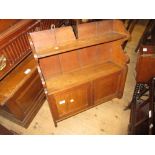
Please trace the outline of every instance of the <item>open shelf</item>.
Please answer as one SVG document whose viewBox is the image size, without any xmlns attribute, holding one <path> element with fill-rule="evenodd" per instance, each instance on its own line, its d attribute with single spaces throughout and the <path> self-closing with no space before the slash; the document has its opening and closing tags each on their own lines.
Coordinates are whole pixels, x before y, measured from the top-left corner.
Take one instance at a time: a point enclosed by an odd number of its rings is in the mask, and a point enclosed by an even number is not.
<svg viewBox="0 0 155 155">
<path fill-rule="evenodd" d="M 52 30 L 49 30 L 45 33 L 47 33 L 46 38 L 43 37 L 36 40 L 37 39 L 33 39 L 34 38 L 36 38 L 37 32 L 36 32 L 32 34 L 31 33 L 31 37 L 33 40 L 34 44 L 38 46 L 35 46 L 36 53 L 38 58 L 42 58 L 48 56 L 50 56 L 66 52 L 74 50 L 91 46 L 100 44 L 114 41 L 122 39 L 127 39 L 126 35 L 120 33 L 114 32 L 109 32 L 101 35 L 95 36 L 97 37 L 92 37 L 83 39 L 79 39 L 67 42 L 65 42 L 61 44 L 54 45 L 49 43 L 50 44 L 44 44 L 45 40 L 49 39 L 47 40 L 49 41 L 47 42 L 52 42 L 52 38 L 51 41 L 50 41 L 50 37 L 47 35 L 51 35 L 51 32 L 47 32 Z M 39 33 L 41 33 L 40 31 Z"/>
<path fill-rule="evenodd" d="M 75 71 L 74 71 L 67 73 L 62 74 L 58 76 L 52 77 L 48 79 L 46 79 L 46 83 L 49 95 L 50 94 L 51 94 L 61 90 L 67 89 L 80 84 L 91 81 L 95 79 L 100 77 L 104 77 L 111 74 L 121 71 L 121 67 L 111 62 L 108 62 L 104 63 L 93 66 L 86 67 L 82 69 Z"/>
</svg>

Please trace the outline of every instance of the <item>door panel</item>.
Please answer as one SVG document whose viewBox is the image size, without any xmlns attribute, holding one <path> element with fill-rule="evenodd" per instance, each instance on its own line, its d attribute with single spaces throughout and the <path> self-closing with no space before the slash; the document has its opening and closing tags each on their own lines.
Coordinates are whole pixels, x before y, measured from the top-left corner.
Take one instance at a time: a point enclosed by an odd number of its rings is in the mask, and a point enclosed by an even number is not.
<svg viewBox="0 0 155 155">
<path fill-rule="evenodd" d="M 68 113 L 70 113 L 76 111 L 85 107 L 88 106 L 89 98 L 89 86 L 87 85 L 82 85 L 84 86 L 80 86 L 80 87 L 75 89 L 75 90 L 68 93 L 69 96 L 68 101 Z"/>
<path fill-rule="evenodd" d="M 120 80 L 120 72 L 118 72 L 113 74 L 112 74 L 108 76 L 97 79 L 93 81 L 94 95 L 94 101 L 97 102 L 105 98 L 106 97 L 107 97 L 116 93 L 117 93 L 118 87 L 118 83 Z"/>
<path fill-rule="evenodd" d="M 38 98 L 41 94 L 42 90 L 42 86 L 40 78 L 37 72 L 37 69 L 33 74 L 30 79 L 26 81 L 13 97 L 16 102 L 18 106 L 25 115 L 29 112 L 29 110 L 34 104 L 35 103 L 38 101 Z M 36 83 L 38 84 L 36 87 Z"/>
<path fill-rule="evenodd" d="M 54 96 L 55 101 L 57 108 L 59 117 L 63 117 L 62 116 L 67 114 L 67 108 L 68 94 L 66 93 L 60 93 L 55 95 Z"/>
<path fill-rule="evenodd" d="M 79 110 L 81 110 L 89 105 L 91 101 L 90 86 L 90 84 L 84 84 L 77 87 L 74 87 L 68 90 L 64 91 L 63 91 L 59 93 L 54 94 L 53 97 L 55 101 L 55 103 L 57 107 L 59 117 L 62 117 L 68 114 L 70 114 Z"/>
</svg>

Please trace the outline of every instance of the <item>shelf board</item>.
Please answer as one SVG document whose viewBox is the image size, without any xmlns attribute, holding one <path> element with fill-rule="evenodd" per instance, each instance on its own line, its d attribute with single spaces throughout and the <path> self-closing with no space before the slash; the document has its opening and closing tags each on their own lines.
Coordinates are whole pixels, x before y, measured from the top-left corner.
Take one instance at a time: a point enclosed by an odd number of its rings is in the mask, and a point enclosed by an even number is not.
<svg viewBox="0 0 155 155">
<path fill-rule="evenodd" d="M 79 70 L 74 71 L 67 73 L 62 74 L 48 79 L 46 79 L 46 84 L 48 92 L 48 94 L 52 94 L 58 92 L 58 91 L 67 89 L 77 85 L 82 84 L 82 83 L 91 81 L 97 78 L 106 76 L 117 72 L 121 71 L 122 68 L 119 66 L 111 62 L 108 62 L 104 63 L 93 66 L 86 67 Z"/>
<path fill-rule="evenodd" d="M 81 39 L 74 40 L 66 43 L 60 44 L 54 46 L 49 44 L 46 46 L 41 45 L 41 42 L 43 45 L 43 43 L 40 39 L 39 43 L 35 42 L 33 42 L 38 59 L 39 58 L 41 58 L 58 54 L 74 50 L 91 46 L 101 44 L 106 43 L 123 39 L 127 40 L 128 39 L 127 35 L 118 33 L 116 32 L 110 32 L 103 34 L 96 37 Z M 40 46 L 36 46 L 35 45 L 38 45 L 40 42 Z M 31 36 L 33 38 L 33 34 L 30 34 Z"/>
</svg>

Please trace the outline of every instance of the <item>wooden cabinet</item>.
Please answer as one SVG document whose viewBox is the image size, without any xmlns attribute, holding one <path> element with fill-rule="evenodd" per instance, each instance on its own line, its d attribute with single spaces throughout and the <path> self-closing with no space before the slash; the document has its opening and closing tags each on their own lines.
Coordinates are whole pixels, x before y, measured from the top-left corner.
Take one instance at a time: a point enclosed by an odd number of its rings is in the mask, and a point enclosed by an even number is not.
<svg viewBox="0 0 155 155">
<path fill-rule="evenodd" d="M 0 114 L 17 123 L 25 127 L 28 127 L 30 123 L 38 111 L 45 100 L 45 96 L 40 78 L 36 67 L 35 61 L 32 55 L 31 55 L 27 58 L 19 65 L 7 76 L 2 80 L 0 82 Z"/>
<path fill-rule="evenodd" d="M 155 90 L 154 92 L 155 84 L 154 78 L 155 76 L 155 68 L 154 70 L 155 64 L 155 46 L 147 45 L 141 45 L 138 55 L 137 59 L 136 70 L 136 84 L 134 90 L 133 97 L 132 97 L 130 105 L 127 107 L 131 108 L 130 115 L 129 130 L 129 134 L 138 134 L 142 135 L 147 134 L 155 134 L 154 127 L 154 108 Z"/>
<path fill-rule="evenodd" d="M 125 29 L 123 23 L 118 20 L 105 20 L 96 22 L 81 24 L 77 25 L 78 39 L 76 37 L 73 31 L 72 27 L 68 26 L 49 30 L 30 33 L 29 38 L 30 44 L 35 58 L 38 65 L 38 69 L 50 107 L 55 125 L 60 121 L 75 114 L 104 102 L 110 100 L 115 97 L 121 98 L 123 94 L 127 71 L 127 64 L 128 58 L 124 52 L 121 45 L 128 39 L 129 35 Z"/>
<path fill-rule="evenodd" d="M 138 55 L 136 67 L 136 82 L 139 83 L 148 83 L 148 82 L 151 78 L 155 76 L 155 69 L 154 71 L 153 66 L 155 66 L 155 49 L 154 51 L 155 47 L 154 46 L 144 45 L 146 46 L 141 46 Z"/>
<path fill-rule="evenodd" d="M 37 105 L 38 102 L 39 104 L 39 100 L 45 95 L 41 94 L 43 93 L 43 90 L 41 82 L 37 72 L 37 70 L 35 70 L 34 74 L 33 72 L 29 79 L 24 82 L 23 84 L 16 92 L 13 96 L 11 100 L 7 103 L 9 106 L 9 102 L 11 104 L 17 105 L 21 112 L 22 113 L 18 115 L 15 111 L 15 113 L 16 117 L 20 119 L 24 119 L 24 117 L 28 114 L 32 107 L 33 106 Z M 11 109 L 12 112 L 14 112 L 14 109 Z"/>
</svg>

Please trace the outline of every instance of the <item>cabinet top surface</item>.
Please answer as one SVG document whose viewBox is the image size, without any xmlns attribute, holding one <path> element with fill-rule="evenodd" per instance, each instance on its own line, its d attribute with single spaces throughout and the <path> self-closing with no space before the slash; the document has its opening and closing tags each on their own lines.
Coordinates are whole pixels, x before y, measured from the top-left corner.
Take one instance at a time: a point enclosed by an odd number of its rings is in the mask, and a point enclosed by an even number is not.
<svg viewBox="0 0 155 155">
<path fill-rule="evenodd" d="M 104 21 L 95 22 L 83 24 L 79 24 L 77 28 L 78 32 L 78 38 L 77 40 L 75 36 L 73 30 L 70 26 L 59 28 L 48 30 L 30 33 L 30 38 L 29 36 L 31 47 L 35 50 L 33 50 L 37 56 L 39 58 L 66 52 L 74 50 L 91 46 L 95 45 L 114 41 L 124 39 L 128 39 L 128 34 L 125 30 L 123 25 L 121 21 L 115 20 L 106 20 Z"/>
</svg>

